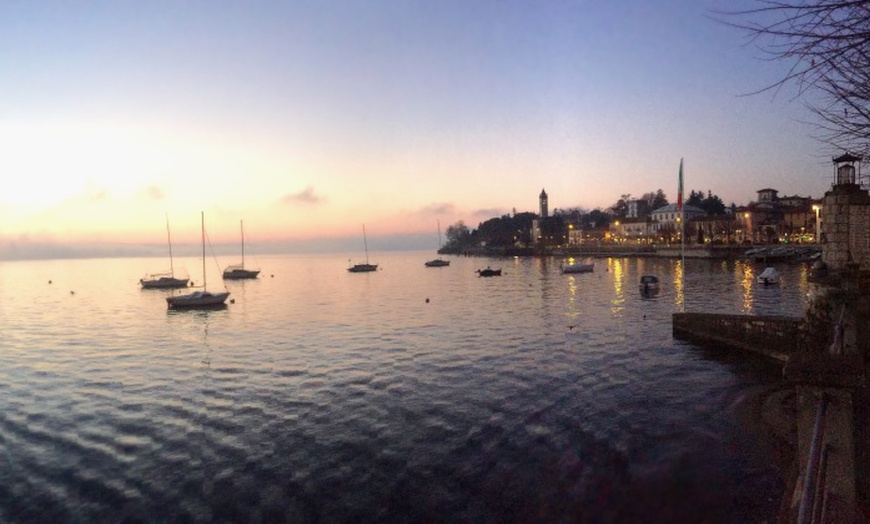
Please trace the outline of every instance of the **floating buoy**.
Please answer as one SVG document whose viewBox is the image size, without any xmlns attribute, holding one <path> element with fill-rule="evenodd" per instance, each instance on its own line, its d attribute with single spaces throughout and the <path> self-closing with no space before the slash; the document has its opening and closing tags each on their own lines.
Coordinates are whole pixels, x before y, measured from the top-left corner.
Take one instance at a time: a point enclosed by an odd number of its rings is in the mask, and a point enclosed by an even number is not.
<svg viewBox="0 0 870 524">
<path fill-rule="evenodd" d="M 49 279 L 48 284 L 52 284 L 52 280 L 50 280 Z"/>
<path fill-rule="evenodd" d="M 426 303 L 429 303 L 430 301 L 431 300 L 427 297 L 425 300 Z"/>
<path fill-rule="evenodd" d="M 235 303 L 235 299 L 230 299 L 230 303 L 233 304 Z"/>
<path fill-rule="evenodd" d="M 75 293 L 75 292 L 71 290 L 70 293 L 72 295 L 76 294 Z"/>
</svg>

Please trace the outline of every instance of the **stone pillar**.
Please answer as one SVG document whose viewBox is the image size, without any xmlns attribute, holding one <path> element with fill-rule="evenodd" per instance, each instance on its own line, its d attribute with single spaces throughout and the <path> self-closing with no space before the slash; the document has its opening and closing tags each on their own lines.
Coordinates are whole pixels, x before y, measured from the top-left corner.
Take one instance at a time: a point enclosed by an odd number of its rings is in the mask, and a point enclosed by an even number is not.
<svg viewBox="0 0 870 524">
<path fill-rule="evenodd" d="M 832 190 L 826 193 L 823 200 L 822 215 L 822 259 L 830 271 L 839 271 L 849 269 L 870 269 L 870 194 L 855 184 L 836 185 Z"/>
</svg>

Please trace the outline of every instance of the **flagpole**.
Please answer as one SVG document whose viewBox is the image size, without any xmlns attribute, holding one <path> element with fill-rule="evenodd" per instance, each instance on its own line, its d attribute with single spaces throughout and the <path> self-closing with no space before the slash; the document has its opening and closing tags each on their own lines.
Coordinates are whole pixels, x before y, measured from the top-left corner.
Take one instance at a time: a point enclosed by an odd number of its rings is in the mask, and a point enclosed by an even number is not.
<svg viewBox="0 0 870 524">
<path fill-rule="evenodd" d="M 685 225 L 683 199 L 683 158 L 681 158 L 679 172 L 678 201 L 681 229 L 681 287 L 683 291 L 682 312 L 685 312 L 686 295 L 685 280 L 686 269 L 685 256 Z"/>
</svg>

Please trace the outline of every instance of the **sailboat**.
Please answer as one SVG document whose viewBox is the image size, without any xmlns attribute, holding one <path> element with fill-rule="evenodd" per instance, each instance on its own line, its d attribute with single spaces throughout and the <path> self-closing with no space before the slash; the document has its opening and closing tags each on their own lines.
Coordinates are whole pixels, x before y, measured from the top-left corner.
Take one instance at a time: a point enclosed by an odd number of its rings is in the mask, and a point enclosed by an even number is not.
<svg viewBox="0 0 870 524">
<path fill-rule="evenodd" d="M 365 225 L 363 225 L 364 245 L 365 245 L 366 261 L 365 263 L 359 263 L 351 266 L 347 268 L 348 271 L 356 273 L 359 272 L 372 272 L 377 270 L 377 264 L 371 264 L 369 263 Z"/>
<path fill-rule="evenodd" d="M 146 274 L 139 282 L 143 289 L 170 289 L 187 287 L 190 278 L 175 278 L 172 252 L 172 248 L 169 223 L 167 214 L 166 220 L 167 234 L 167 239 L 169 248 L 170 268 L 168 272 L 154 273 Z"/>
<path fill-rule="evenodd" d="M 244 256 L 245 252 L 244 247 L 244 236 L 243 221 L 240 221 L 241 239 L 241 263 L 239 264 L 228 266 L 223 272 L 223 278 L 232 280 L 247 279 L 256 279 L 261 270 L 257 269 L 246 269 Z"/>
<path fill-rule="evenodd" d="M 439 257 L 439 258 L 428 261 L 423 264 L 427 267 L 440 267 L 449 266 L 450 262 Z M 437 221 L 439 242 L 439 253 L 441 249 L 441 238 L 440 221 Z"/>
<path fill-rule="evenodd" d="M 225 306 L 225 302 L 229 295 L 229 292 L 210 293 L 206 288 L 205 242 L 204 213 L 201 213 L 202 233 L 203 287 L 201 291 L 196 291 L 189 294 L 166 297 L 167 303 L 169 309 L 198 309 L 219 308 Z"/>
</svg>

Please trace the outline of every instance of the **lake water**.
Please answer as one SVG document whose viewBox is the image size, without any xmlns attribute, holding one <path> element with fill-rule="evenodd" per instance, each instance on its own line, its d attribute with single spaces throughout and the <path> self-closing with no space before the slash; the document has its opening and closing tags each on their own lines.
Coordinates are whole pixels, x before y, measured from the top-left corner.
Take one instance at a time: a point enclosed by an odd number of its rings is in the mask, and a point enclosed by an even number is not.
<svg viewBox="0 0 870 524">
<path fill-rule="evenodd" d="M 346 272 L 346 256 L 260 256 L 261 279 L 226 283 L 234 303 L 219 312 L 167 311 L 164 291 L 140 290 L 136 284 L 144 272 L 164 269 L 160 258 L 0 262 L 0 522 L 194 521 L 286 522 L 404 521 L 527 522 L 550 521 L 757 521 L 774 516 L 784 490 L 775 465 L 735 415 L 742 398 L 778 382 L 779 370 L 763 361 L 673 340 L 670 315 L 675 311 L 800 315 L 808 292 L 805 266 L 782 266 L 783 285 L 764 289 L 753 282 L 762 267 L 740 262 L 687 261 L 684 283 L 680 261 L 659 259 L 595 259 L 594 273 L 562 276 L 557 259 L 452 258 L 449 268 L 423 268 L 433 253 L 382 253 L 371 257 L 382 269 L 365 275 Z M 662 278 L 662 291 L 652 299 L 639 296 L 638 279 L 649 272 Z M 215 262 L 208 261 L 210 290 L 223 288 Z M 479 278 L 474 271 L 487 265 L 504 269 L 501 277 Z M 200 281 L 199 259 L 175 260 Z"/>
</svg>

